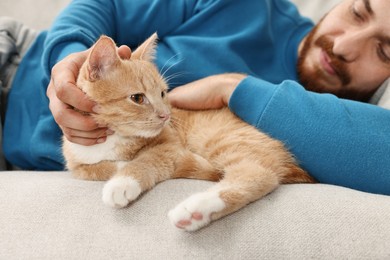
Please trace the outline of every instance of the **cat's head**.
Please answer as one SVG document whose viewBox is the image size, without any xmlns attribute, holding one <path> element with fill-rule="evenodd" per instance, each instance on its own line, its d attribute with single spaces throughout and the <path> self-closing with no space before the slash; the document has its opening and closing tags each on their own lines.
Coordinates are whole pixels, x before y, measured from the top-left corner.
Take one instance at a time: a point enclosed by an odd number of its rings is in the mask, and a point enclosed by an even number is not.
<svg viewBox="0 0 390 260">
<path fill-rule="evenodd" d="M 130 60 L 123 60 L 118 56 L 116 46 L 113 40 L 107 36 L 103 36 L 94 44 L 86 61 L 81 69 L 77 84 L 86 94 L 89 98 L 98 104 L 98 113 L 93 115 L 97 123 L 107 125 L 118 134 L 125 136 L 153 137 L 159 134 L 164 126 L 170 120 L 170 110 L 169 103 L 167 99 L 167 85 L 155 66 L 153 62 L 157 39 L 157 35 L 155 33 L 133 52 Z"/>
</svg>

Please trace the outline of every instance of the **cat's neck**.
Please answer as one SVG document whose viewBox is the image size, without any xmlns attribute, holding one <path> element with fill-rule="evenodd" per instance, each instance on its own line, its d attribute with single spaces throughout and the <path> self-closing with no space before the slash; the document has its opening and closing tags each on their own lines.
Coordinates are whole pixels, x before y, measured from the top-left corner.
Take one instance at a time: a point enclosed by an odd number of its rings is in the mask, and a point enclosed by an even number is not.
<svg viewBox="0 0 390 260">
<path fill-rule="evenodd" d="M 146 137 L 132 136 L 122 136 L 115 134 L 108 136 L 106 141 L 108 144 L 106 147 L 110 149 L 120 157 L 120 160 L 132 160 L 136 154 L 146 147 L 150 146 L 154 146 L 159 143 L 166 142 L 168 137 L 169 139 L 173 136 L 169 127 L 164 127 L 161 133 L 156 136 L 147 138 Z"/>
<path fill-rule="evenodd" d="M 133 150 L 135 154 L 145 146 L 152 142 L 155 138 L 147 138 L 136 136 L 122 136 L 115 133 L 112 135 L 107 137 L 107 138 L 106 142 L 110 143 L 114 143 L 116 147 L 129 147 L 128 151 L 129 150 Z"/>
</svg>

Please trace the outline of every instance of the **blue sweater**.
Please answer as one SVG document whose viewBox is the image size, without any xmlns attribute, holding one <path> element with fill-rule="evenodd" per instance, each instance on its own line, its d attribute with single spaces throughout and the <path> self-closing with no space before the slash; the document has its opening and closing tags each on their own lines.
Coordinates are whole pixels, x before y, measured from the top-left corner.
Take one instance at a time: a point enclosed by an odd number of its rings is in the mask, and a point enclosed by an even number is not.
<svg viewBox="0 0 390 260">
<path fill-rule="evenodd" d="M 125 44 L 134 48 L 154 32 L 158 32 L 160 40 L 158 45 L 156 63 L 166 77 L 173 77 L 169 82 L 172 88 L 212 74 L 228 72 L 240 72 L 251 75 L 243 80 L 232 95 L 229 106 L 231 110 L 247 122 L 283 141 L 306 170 L 320 182 L 339 185 L 375 193 L 390 194 L 390 144 L 390 111 L 363 103 L 339 99 L 332 95 L 308 92 L 298 84 L 296 68 L 298 44 L 313 26 L 309 20 L 300 16 L 295 7 L 288 0 L 181 0 L 74 0 L 58 17 L 50 30 L 41 33 L 23 60 L 16 74 L 9 100 L 4 132 L 4 151 L 9 162 L 26 169 L 49 170 L 63 170 L 63 160 L 61 153 L 61 132 L 50 113 L 46 91 L 52 66 L 70 53 L 88 49 L 102 33 L 114 38 L 118 45 Z"/>
</svg>

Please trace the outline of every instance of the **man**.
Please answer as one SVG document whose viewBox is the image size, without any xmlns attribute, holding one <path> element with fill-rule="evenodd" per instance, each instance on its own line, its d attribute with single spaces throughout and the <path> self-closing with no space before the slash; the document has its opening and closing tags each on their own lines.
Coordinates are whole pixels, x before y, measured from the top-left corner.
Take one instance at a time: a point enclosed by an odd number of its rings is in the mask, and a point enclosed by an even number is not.
<svg viewBox="0 0 390 260">
<path fill-rule="evenodd" d="M 190 108 L 210 108 L 228 105 L 232 111 L 247 122 L 283 141 L 297 157 L 303 167 L 321 182 L 340 185 L 371 192 L 390 194 L 390 160 L 387 155 L 390 149 L 390 112 L 375 106 L 339 98 L 333 95 L 313 93 L 305 90 L 297 81 L 302 82 L 308 90 L 331 93 L 348 98 L 366 101 L 390 74 L 389 60 L 390 54 L 390 26 L 386 24 L 390 2 L 383 0 L 346 0 L 330 12 L 314 30 L 310 21 L 299 16 L 295 7 L 286 0 L 196 1 L 84 1 L 73 1 L 58 18 L 50 31 L 39 35 L 17 72 L 9 99 L 4 136 L 4 149 L 8 160 L 20 167 L 34 169 L 62 169 L 60 150 L 61 132 L 57 126 L 55 120 L 67 138 L 73 142 L 90 145 L 104 141 L 111 131 L 104 126 L 98 126 L 90 117 L 74 112 L 73 107 L 93 114 L 93 105 L 74 85 L 80 66 L 85 59 L 89 48 L 101 34 L 110 35 L 119 44 L 124 44 L 133 48 L 155 31 L 161 36 L 157 51 L 156 63 L 169 81 L 171 88 L 196 81 L 171 92 L 173 105 Z M 123 58 L 131 56 L 128 48 L 122 46 L 118 51 Z M 42 68 L 32 63 L 42 56 Z M 31 82 L 22 81 L 24 75 L 30 76 Z M 48 84 L 47 92 L 50 102 L 43 95 Z M 35 111 L 20 106 L 21 102 L 27 102 L 26 106 Z M 50 72 L 52 68 L 51 80 L 49 85 Z"/>
</svg>

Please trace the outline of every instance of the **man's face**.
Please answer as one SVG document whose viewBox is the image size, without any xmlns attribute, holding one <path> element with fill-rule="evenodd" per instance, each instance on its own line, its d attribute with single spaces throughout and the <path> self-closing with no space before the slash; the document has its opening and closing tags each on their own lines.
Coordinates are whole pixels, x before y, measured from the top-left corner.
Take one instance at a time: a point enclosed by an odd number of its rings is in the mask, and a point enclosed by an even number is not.
<svg viewBox="0 0 390 260">
<path fill-rule="evenodd" d="M 373 94 L 380 84 L 390 76 L 390 0 L 345 0 L 328 13 L 302 42 L 299 50 L 298 71 L 300 80 L 306 89 L 319 92 L 327 92 L 335 94 L 341 97 L 359 100 L 366 100 Z"/>
</svg>

